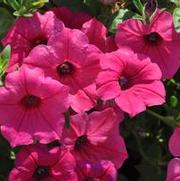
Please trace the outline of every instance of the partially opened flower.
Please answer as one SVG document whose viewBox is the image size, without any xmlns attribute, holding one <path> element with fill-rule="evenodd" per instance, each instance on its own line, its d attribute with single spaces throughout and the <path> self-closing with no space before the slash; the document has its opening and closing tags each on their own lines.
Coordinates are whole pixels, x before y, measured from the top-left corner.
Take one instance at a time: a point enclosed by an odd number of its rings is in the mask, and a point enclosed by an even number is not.
<svg viewBox="0 0 180 181">
<path fill-rule="evenodd" d="M 59 138 L 61 134 L 62 129 L 64 125 L 64 118 L 63 113 L 69 108 L 68 93 L 69 89 L 57 81 L 52 79 L 48 77 L 44 77 L 44 75 L 42 71 L 38 69 L 30 69 L 23 66 L 20 70 L 8 74 L 6 78 L 5 87 L 0 87 L 0 118 L 1 130 L 3 135 L 10 143 L 12 147 L 19 145 L 24 145 L 31 144 L 35 141 L 39 141 L 42 143 L 47 143 Z"/>
<path fill-rule="evenodd" d="M 100 160 L 100 161 L 97 160 L 96 162 L 88 161 L 82 161 L 77 163 L 77 170 L 76 168 L 78 175 L 79 181 L 92 181 L 90 180 L 97 181 L 116 181 L 117 177 L 117 172 L 115 168 L 113 163 L 109 161 Z"/>
<path fill-rule="evenodd" d="M 180 50 L 180 34 L 176 33 L 174 28 L 173 19 L 172 15 L 166 11 L 162 11 L 158 10 L 156 14 L 149 24 L 144 24 L 141 20 L 135 19 L 130 19 L 125 21 L 118 26 L 118 30 L 116 36 L 116 42 L 119 47 L 126 46 L 131 47 L 135 52 L 144 54 L 150 57 L 152 62 L 154 62 L 158 64 L 162 72 L 162 78 L 172 78 L 180 66 L 180 58 L 179 54 Z"/>
<path fill-rule="evenodd" d="M 126 49 L 122 50 L 123 49 L 104 55 L 101 60 L 101 64 L 103 71 L 99 73 L 97 80 L 97 85 L 98 87 L 97 92 L 102 100 L 109 100 L 113 99 L 119 107 L 123 111 L 128 113 L 130 116 L 134 116 L 139 113 L 145 110 L 147 106 L 159 105 L 165 102 L 165 92 L 163 84 L 160 80 L 161 78 L 161 72 L 157 65 L 153 63 L 147 58 L 143 59 L 144 60 L 139 60 L 136 54 L 129 50 Z"/>
<path fill-rule="evenodd" d="M 169 141 L 169 146 L 170 152 L 171 152 L 173 156 L 180 156 L 180 128 L 176 128 L 174 131 L 174 132 L 171 137 Z"/>
<path fill-rule="evenodd" d="M 48 150 L 45 146 L 39 145 L 35 145 L 33 146 L 29 146 L 22 148 L 18 154 L 17 154 L 15 163 L 15 167 L 10 173 L 9 177 L 9 181 L 40 181 L 78 181 L 77 176 L 74 170 L 75 168 L 75 162 L 73 157 L 68 150 L 57 148 L 52 149 L 54 150 Z"/>
<path fill-rule="evenodd" d="M 91 19 L 91 16 L 84 12 L 74 12 L 69 9 L 66 7 L 56 7 L 58 8 L 54 8 L 50 10 L 55 14 L 57 18 L 61 20 L 65 25 L 66 27 L 74 29 L 81 29 L 82 26 L 84 22 L 89 21 L 87 20 Z"/>
<path fill-rule="evenodd" d="M 2 41 L 2 42 L 4 46 L 8 44 L 10 44 L 12 49 L 10 62 L 9 65 L 8 71 L 12 71 L 15 67 L 16 66 L 21 66 L 23 62 L 23 58 L 25 58 L 33 48 L 40 44 L 47 44 L 48 40 L 52 34 L 59 32 L 57 31 L 62 31 L 63 27 L 63 23 L 59 20 L 56 17 L 53 12 L 48 12 L 43 15 L 37 12 L 38 13 L 34 13 L 32 17 L 27 18 L 23 17 L 18 18 L 15 23 Z"/>
<path fill-rule="evenodd" d="M 51 77 L 70 87 L 70 94 L 74 95 L 78 93 L 80 89 L 88 95 L 85 88 L 90 85 L 94 82 L 100 70 L 99 60 L 101 53 L 99 49 L 92 45 L 88 44 L 88 40 L 86 35 L 80 31 L 75 29 L 73 30 L 67 28 L 49 40 L 48 46 L 40 45 L 32 50 L 28 57 L 24 59 L 24 63 L 30 66 L 34 67 L 38 67 L 44 70 L 45 74 L 46 75 Z M 84 104 L 84 109 L 87 110 L 85 105 L 82 100 L 81 104 Z M 93 104 L 92 100 L 89 99 L 90 104 Z"/>
<path fill-rule="evenodd" d="M 108 33 L 108 31 L 106 27 L 99 21 L 94 18 L 91 19 L 83 24 L 82 29 L 82 30 L 88 37 L 90 43 L 96 45 L 101 51 L 106 52 L 111 52 L 117 50 L 117 47 L 115 43 L 114 38 L 107 35 Z"/>
<path fill-rule="evenodd" d="M 180 158 L 175 158 L 171 160 L 168 165 L 168 169 L 167 174 L 166 181 L 179 181 L 180 179 Z"/>
<path fill-rule="evenodd" d="M 77 161 L 84 160 L 90 160 L 94 161 L 101 160 L 108 160 L 114 163 L 116 168 L 119 168 L 127 157 L 127 153 L 123 139 L 119 134 L 119 126 L 116 115 L 112 109 L 107 109 L 101 112 L 94 112 L 88 115 L 86 114 L 78 114 L 70 117 L 70 129 L 65 129 L 62 137 L 62 141 L 71 151 Z"/>
</svg>

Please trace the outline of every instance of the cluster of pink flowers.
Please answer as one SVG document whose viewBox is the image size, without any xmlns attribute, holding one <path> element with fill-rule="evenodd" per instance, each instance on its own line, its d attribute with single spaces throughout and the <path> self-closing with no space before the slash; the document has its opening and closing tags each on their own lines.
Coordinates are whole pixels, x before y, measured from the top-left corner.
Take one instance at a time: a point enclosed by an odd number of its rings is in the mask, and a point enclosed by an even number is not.
<svg viewBox="0 0 180 181">
<path fill-rule="evenodd" d="M 115 181 L 117 175 L 116 171 L 128 157 L 124 141 L 119 130 L 119 125 L 124 119 L 124 112 L 132 117 L 146 110 L 147 106 L 162 105 L 165 101 L 165 90 L 161 80 L 173 77 L 180 65 L 179 58 L 176 53 L 180 50 L 180 36 L 175 31 L 170 13 L 158 10 L 150 24 L 145 24 L 139 20 L 131 19 L 125 21 L 119 25 L 115 38 L 107 36 L 107 29 L 103 24 L 94 18 L 82 12 L 72 12 L 65 7 L 52 9 L 44 14 L 36 13 L 30 18 L 19 18 L 3 40 L 4 46 L 10 44 L 12 49 L 11 56 L 4 84 L 0 89 L 0 121 L 2 134 L 9 142 L 12 147 L 23 146 L 16 159 L 15 168 L 10 172 L 9 181 L 43 180 L 82 181 L 92 180 Z M 59 145 L 52 148 L 46 145 L 54 141 L 58 141 Z M 70 114 L 68 127 L 67 122 L 67 113 Z"/>
</svg>

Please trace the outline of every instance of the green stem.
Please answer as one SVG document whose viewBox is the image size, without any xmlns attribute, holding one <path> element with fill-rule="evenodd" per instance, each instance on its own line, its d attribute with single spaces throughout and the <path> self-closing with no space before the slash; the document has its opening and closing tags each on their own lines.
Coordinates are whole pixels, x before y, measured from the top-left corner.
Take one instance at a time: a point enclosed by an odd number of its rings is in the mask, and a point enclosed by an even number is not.
<svg viewBox="0 0 180 181">
<path fill-rule="evenodd" d="M 70 128 L 70 113 L 69 109 L 64 113 L 65 121 L 65 126 L 66 128 Z"/>
<path fill-rule="evenodd" d="M 160 115 L 157 113 L 151 110 L 146 110 L 146 112 L 154 117 L 155 117 L 167 125 L 174 128 L 175 126 L 176 128 L 176 122 L 174 118 L 170 116 L 167 117 Z"/>
<path fill-rule="evenodd" d="M 142 147 L 142 145 L 140 141 L 140 139 L 136 134 L 136 133 L 132 131 L 133 134 L 137 144 L 137 146 L 141 155 L 148 164 L 154 167 L 158 166 L 156 165 L 156 161 L 154 160 L 152 160 L 147 156 Z"/>
</svg>

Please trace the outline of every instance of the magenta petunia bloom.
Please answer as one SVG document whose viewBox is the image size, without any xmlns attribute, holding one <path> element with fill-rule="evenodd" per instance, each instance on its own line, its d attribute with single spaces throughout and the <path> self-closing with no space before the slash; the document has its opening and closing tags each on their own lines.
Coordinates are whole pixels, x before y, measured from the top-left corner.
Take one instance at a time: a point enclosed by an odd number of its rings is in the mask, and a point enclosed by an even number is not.
<svg viewBox="0 0 180 181">
<path fill-rule="evenodd" d="M 18 18 L 17 20 L 6 36 L 2 41 L 2 42 L 4 46 L 8 44 L 10 44 L 12 49 L 10 62 L 9 65 L 8 71 L 13 71 L 16 65 L 17 66 L 21 66 L 22 62 L 23 62 L 23 58 L 25 58 L 33 48 L 40 44 L 47 44 L 48 40 L 52 34 L 62 30 L 64 26 L 62 22 L 56 18 L 56 17 L 53 12 L 48 12 L 43 15 L 42 16 L 39 12 L 33 14 L 33 17 L 28 18 L 22 17 Z"/>
<path fill-rule="evenodd" d="M 96 181 L 116 181 L 117 177 L 117 172 L 115 168 L 113 163 L 109 161 L 106 161 L 103 160 L 94 162 L 90 161 L 82 161 L 77 164 L 77 169 L 78 177 L 79 181 L 87 181 L 91 180 Z"/>
<path fill-rule="evenodd" d="M 69 100 L 70 98 L 71 107 L 75 112 L 80 113 L 85 112 L 83 111 L 88 111 L 94 107 L 95 105 L 96 107 L 96 101 L 97 97 L 96 90 L 96 84 L 94 83 L 82 89 L 78 89 L 80 90 L 74 95 L 71 94 Z"/>
<path fill-rule="evenodd" d="M 180 158 L 175 158 L 171 160 L 168 165 L 168 169 L 167 174 L 166 181 L 180 181 Z"/>
<path fill-rule="evenodd" d="M 90 160 L 94 161 L 101 160 L 109 160 L 114 163 L 116 168 L 119 168 L 127 157 L 127 153 L 124 142 L 123 138 L 119 134 L 119 123 L 116 116 L 115 112 L 110 108 L 100 112 L 94 112 L 88 115 L 84 113 L 85 114 L 79 114 L 71 116 L 70 123 L 70 128 L 68 129 L 65 128 L 62 137 L 62 141 L 71 151 L 77 161 L 84 160 Z"/>
<path fill-rule="evenodd" d="M 99 21 L 94 18 L 93 18 L 83 24 L 82 29 L 83 32 L 88 36 L 89 40 L 90 43 L 96 45 L 101 51 L 106 52 L 110 52 L 114 51 L 118 49 L 115 43 L 115 41 L 113 37 L 109 37 L 107 36 L 108 32 L 107 28 Z"/>
<path fill-rule="evenodd" d="M 24 66 L 20 70 L 8 74 L 6 78 L 5 87 L 0 87 L 0 118 L 1 130 L 3 135 L 10 143 L 12 147 L 19 145 L 24 145 L 31 144 L 37 140 L 42 143 L 48 143 L 56 139 L 58 139 L 61 134 L 62 128 L 64 125 L 64 118 L 63 113 L 68 109 L 69 105 L 68 95 L 69 89 L 57 81 L 52 79 L 48 77 L 44 77 L 43 72 L 37 68 L 35 69 L 30 69 Z"/>
<path fill-rule="evenodd" d="M 99 62 L 101 53 L 101 51 L 92 45 L 88 44 L 88 40 L 86 35 L 80 31 L 75 29 L 73 30 L 65 28 L 64 30 L 55 36 L 50 39 L 48 45 L 50 46 L 40 45 L 32 50 L 28 57 L 24 59 L 24 63 L 30 66 L 34 67 L 38 67 L 44 70 L 45 74 L 46 75 L 51 77 L 70 87 L 70 95 L 82 94 L 86 94 L 89 102 L 88 107 L 89 109 L 89 104 L 93 104 L 92 100 L 88 97 L 88 93 L 85 88 L 95 82 L 97 75 L 100 71 L 100 66 Z M 84 105 L 84 109 L 87 110 L 86 105 L 82 100 L 81 104 Z M 77 107 L 80 104 L 77 102 Z M 77 91 L 82 90 L 79 92 Z"/>
<path fill-rule="evenodd" d="M 147 106 L 159 105 L 165 102 L 165 92 L 163 84 L 160 80 L 161 78 L 161 72 L 159 68 L 156 63 L 151 63 L 148 58 L 141 60 L 138 59 L 137 54 L 135 54 L 131 51 L 126 49 L 122 50 L 123 49 L 104 55 L 101 60 L 101 64 L 103 71 L 99 73 L 97 80 L 97 85 L 98 87 L 97 92 L 99 96 L 100 96 L 102 100 L 109 100 L 113 99 L 119 107 L 123 111 L 128 113 L 130 116 L 134 116 L 139 113 L 145 110 Z"/>
<path fill-rule="evenodd" d="M 130 19 L 125 21 L 118 26 L 118 30 L 116 34 L 116 42 L 119 47 L 126 46 L 131 47 L 135 52 L 144 54 L 150 57 L 152 62 L 154 62 L 158 64 L 162 72 L 162 78 L 168 78 L 168 79 L 172 78 L 179 68 L 180 66 L 180 58 L 179 54 L 180 50 L 180 34 L 176 33 L 174 28 L 173 19 L 172 15 L 166 11 L 162 11 L 158 10 L 155 16 L 149 24 L 144 24 L 141 20 L 135 19 Z"/>
<path fill-rule="evenodd" d="M 179 144 L 180 138 L 180 128 L 176 128 L 174 131 L 174 132 L 171 137 L 169 141 L 169 146 L 170 152 L 171 152 L 173 156 L 180 156 L 180 142 Z"/>
<path fill-rule="evenodd" d="M 27 146 L 25 147 L 17 154 L 15 163 L 15 167 L 10 173 L 9 177 L 9 181 L 40 181 L 78 181 L 77 176 L 74 170 L 75 168 L 75 162 L 73 157 L 68 150 L 57 148 L 57 147 L 51 150 L 49 150 L 43 145 L 36 145 L 32 146 Z"/>
<path fill-rule="evenodd" d="M 66 7 L 59 7 L 51 9 L 52 13 L 53 11 L 54 13 L 58 19 L 60 19 L 64 23 L 66 27 L 73 29 L 81 29 L 82 26 L 84 22 L 85 22 L 91 19 L 91 16 L 84 12 L 74 12 L 69 9 Z"/>
</svg>

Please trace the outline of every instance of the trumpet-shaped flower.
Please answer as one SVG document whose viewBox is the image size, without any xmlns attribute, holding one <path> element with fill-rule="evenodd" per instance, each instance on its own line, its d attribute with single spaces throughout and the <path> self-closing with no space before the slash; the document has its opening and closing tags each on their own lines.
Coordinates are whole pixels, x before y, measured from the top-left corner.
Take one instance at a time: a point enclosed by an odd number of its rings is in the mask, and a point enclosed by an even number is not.
<svg viewBox="0 0 180 181">
<path fill-rule="evenodd" d="M 109 100 L 113 99 L 119 107 L 123 111 L 128 113 L 130 116 L 134 116 L 139 113 L 145 110 L 147 106 L 159 105 L 165 102 L 165 92 L 163 84 L 160 80 L 161 78 L 161 72 L 159 68 L 156 64 L 151 62 L 148 58 L 141 60 L 139 60 L 137 55 L 132 52 L 132 51 L 124 49 L 125 50 L 119 50 L 103 56 L 102 55 L 101 64 L 103 71 L 99 73 L 97 80 L 97 85 L 98 87 L 97 92 L 101 99 L 105 100 Z"/>
<path fill-rule="evenodd" d="M 101 112 L 94 112 L 88 115 L 86 114 L 79 114 L 71 116 L 70 123 L 70 129 L 65 129 L 62 137 L 62 141 L 71 151 L 77 161 L 86 160 L 90 160 L 94 161 L 101 160 L 108 160 L 114 163 L 116 168 L 119 168 L 127 157 L 127 153 L 123 139 L 119 133 L 119 123 L 116 116 L 115 112 L 110 108 L 109 108 Z"/>
<path fill-rule="evenodd" d="M 173 22 L 173 18 L 170 13 L 166 11 L 162 11 L 158 10 L 153 18 L 149 24 L 145 24 L 141 21 L 137 19 L 130 19 L 125 21 L 118 26 L 118 30 L 116 36 L 116 42 L 119 47 L 123 46 L 127 46 L 132 48 L 136 53 L 144 54 L 150 57 L 152 62 L 154 62 L 158 64 L 162 72 L 162 78 L 172 78 L 180 66 L 179 54 L 180 50 L 180 34 L 176 33 Z"/>
<path fill-rule="evenodd" d="M 75 168 L 75 161 L 73 157 L 68 150 L 57 148 L 51 149 L 53 150 L 49 150 L 43 145 L 35 145 L 33 146 L 27 146 L 25 147 L 17 154 L 15 164 L 16 167 L 11 171 L 9 177 L 9 181 L 40 181 L 38 180 L 45 181 L 77 181 L 77 176 L 74 170 Z"/>
<path fill-rule="evenodd" d="M 48 77 L 44 77 L 43 72 L 37 68 L 38 69 L 30 69 L 23 66 L 20 70 L 8 74 L 6 78 L 5 87 L 0 88 L 0 116 L 1 130 L 3 135 L 10 143 L 12 147 L 19 145 L 24 145 L 31 144 L 35 141 L 38 141 L 42 143 L 47 143 L 59 138 L 64 124 L 64 118 L 63 113 L 67 110 L 69 106 L 68 95 L 69 89 L 57 81 L 52 79 Z"/>
</svg>

